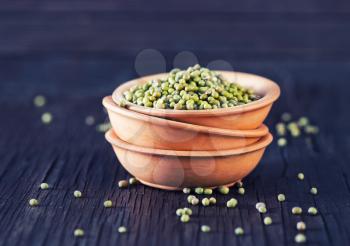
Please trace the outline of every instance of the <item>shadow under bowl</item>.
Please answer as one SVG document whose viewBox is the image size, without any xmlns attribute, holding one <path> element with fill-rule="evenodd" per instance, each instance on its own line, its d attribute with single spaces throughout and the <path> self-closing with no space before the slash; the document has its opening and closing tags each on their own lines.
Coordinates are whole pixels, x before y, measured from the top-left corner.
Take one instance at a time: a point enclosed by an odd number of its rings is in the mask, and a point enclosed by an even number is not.
<svg viewBox="0 0 350 246">
<path fill-rule="evenodd" d="M 126 107 L 133 111 L 149 115 L 198 125 L 213 127 L 218 127 L 226 129 L 239 130 L 255 129 L 260 126 L 267 116 L 272 106 L 273 102 L 277 100 L 280 94 L 280 87 L 274 82 L 266 78 L 252 74 L 239 72 L 217 71 L 229 81 L 239 84 L 245 88 L 251 89 L 258 95 L 262 97 L 255 101 L 242 105 L 226 108 L 202 110 L 184 110 L 162 109 L 158 109 L 141 106 L 128 102 L 126 103 Z M 167 74 L 163 73 L 139 78 L 127 82 L 119 86 L 113 93 L 112 97 L 115 102 L 119 102 L 123 96 L 123 92 L 127 91 L 133 86 L 143 84 L 153 79 L 158 79 L 166 77 Z"/>
<path fill-rule="evenodd" d="M 263 124 L 259 128 L 252 130 L 230 130 L 196 125 L 169 120 L 143 114 L 123 108 L 114 103 L 110 95 L 103 99 L 103 104 L 107 111 L 114 131 L 120 139 L 128 143 L 139 146 L 156 149 L 175 150 L 188 150 L 192 151 L 205 150 L 222 150 L 239 148 L 250 145 L 256 142 L 262 137 L 268 134 L 268 128 Z"/>
<path fill-rule="evenodd" d="M 247 147 L 238 149 L 217 151 L 181 151 L 165 150 L 146 148 L 129 144 L 119 139 L 111 128 L 105 135 L 106 139 L 112 146 L 118 159 L 125 169 L 144 184 L 152 187 L 169 190 L 177 190 L 186 187 L 215 187 L 223 185 L 231 185 L 247 176 L 256 167 L 263 155 L 266 148 L 272 141 L 272 135 L 268 134 L 257 142 Z"/>
</svg>

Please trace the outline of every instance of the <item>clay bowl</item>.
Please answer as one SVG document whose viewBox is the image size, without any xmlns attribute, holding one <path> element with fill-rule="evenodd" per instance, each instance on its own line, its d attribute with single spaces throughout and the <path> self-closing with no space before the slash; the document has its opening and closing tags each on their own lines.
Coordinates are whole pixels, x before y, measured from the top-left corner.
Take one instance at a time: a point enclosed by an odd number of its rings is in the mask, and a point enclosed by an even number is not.
<svg viewBox="0 0 350 246">
<path fill-rule="evenodd" d="M 135 145 L 149 148 L 175 150 L 218 150 L 240 148 L 256 142 L 262 137 L 268 134 L 268 129 L 265 125 L 261 125 L 258 129 L 252 130 L 231 130 L 202 126 L 179 122 L 151 116 L 128 110 L 115 104 L 110 96 L 103 98 L 103 105 L 107 110 L 111 124 L 115 132 L 120 139 L 128 143 Z"/>
<path fill-rule="evenodd" d="M 198 125 L 213 127 L 218 127 L 226 129 L 239 130 L 255 129 L 259 127 L 267 116 L 271 108 L 274 101 L 276 101 L 280 94 L 280 90 L 278 85 L 269 79 L 257 75 L 239 72 L 217 71 L 230 81 L 237 83 L 246 88 L 251 88 L 257 94 L 263 97 L 256 101 L 247 104 L 229 108 L 202 110 L 180 110 L 158 109 L 144 107 L 128 102 L 126 103 L 126 107 L 133 111 L 145 114 Z M 157 74 L 154 75 L 143 77 L 133 80 L 127 82 L 118 87 L 113 93 L 113 100 L 116 102 L 120 101 L 123 93 L 131 87 L 138 84 L 142 84 L 149 80 L 162 78 L 166 76 L 166 74 Z"/>
<path fill-rule="evenodd" d="M 211 151 L 179 151 L 155 149 L 142 147 L 129 144 L 119 139 L 112 129 L 107 132 L 105 136 L 107 140 L 112 146 L 120 162 L 129 173 L 139 179 L 143 184 L 162 189 L 175 190 L 187 187 L 216 187 L 222 185 L 232 185 L 246 176 L 255 168 L 262 157 L 266 147 L 272 142 L 272 135 L 268 134 L 257 142 L 247 147 L 229 150 Z"/>
</svg>

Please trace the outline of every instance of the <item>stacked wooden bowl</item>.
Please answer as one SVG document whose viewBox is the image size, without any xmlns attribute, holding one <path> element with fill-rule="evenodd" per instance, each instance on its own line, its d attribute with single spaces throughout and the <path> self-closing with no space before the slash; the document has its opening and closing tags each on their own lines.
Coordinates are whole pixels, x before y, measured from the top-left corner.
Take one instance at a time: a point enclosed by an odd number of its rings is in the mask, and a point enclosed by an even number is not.
<svg viewBox="0 0 350 246">
<path fill-rule="evenodd" d="M 117 105 L 122 97 L 122 93 L 131 87 L 153 79 L 163 78 L 167 74 L 159 74 L 140 78 L 124 83 L 115 90 L 112 96 L 108 96 L 103 99 L 103 105 L 107 110 L 113 128 L 106 133 L 106 138 L 111 144 L 120 162 L 124 168 L 141 182 L 147 185 L 163 189 L 174 190 L 186 187 L 215 187 L 223 185 L 229 186 L 240 180 L 251 172 L 259 162 L 266 148 L 272 141 L 272 136 L 263 122 L 267 116 L 274 101 L 280 96 L 280 90 L 277 84 L 266 78 L 251 74 L 235 72 L 217 71 L 227 79 L 247 88 L 253 89 L 255 93 L 261 96 L 259 100 L 243 105 L 227 108 L 203 110 L 177 110 L 148 108 L 127 102 L 124 108 Z"/>
</svg>

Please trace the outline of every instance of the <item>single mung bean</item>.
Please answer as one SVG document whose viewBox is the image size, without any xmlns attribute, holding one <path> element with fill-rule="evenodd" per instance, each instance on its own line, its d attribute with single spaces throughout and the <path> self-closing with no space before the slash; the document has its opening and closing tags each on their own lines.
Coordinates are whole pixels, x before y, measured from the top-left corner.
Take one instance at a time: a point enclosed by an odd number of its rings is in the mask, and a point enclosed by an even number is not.
<svg viewBox="0 0 350 246">
<path fill-rule="evenodd" d="M 207 195 L 211 195 L 213 193 L 212 189 L 208 188 L 205 188 L 203 192 L 203 193 Z"/>
<path fill-rule="evenodd" d="M 257 210 L 262 207 L 265 207 L 266 209 L 266 204 L 262 202 L 258 202 L 258 204 L 257 202 L 255 206 Z"/>
<path fill-rule="evenodd" d="M 53 118 L 51 113 L 50 112 L 46 112 L 42 114 L 41 119 L 44 124 L 50 124 L 52 120 L 52 118 Z"/>
<path fill-rule="evenodd" d="M 286 138 L 281 137 L 281 139 L 280 137 L 277 141 L 277 145 L 280 147 L 285 147 L 287 145 L 287 141 Z"/>
<path fill-rule="evenodd" d="M 241 181 L 239 181 L 235 183 L 235 186 L 239 188 L 243 187 L 243 182 Z"/>
<path fill-rule="evenodd" d="M 126 180 L 120 180 L 118 183 L 118 187 L 121 188 L 126 188 L 128 185 L 128 181 Z"/>
<path fill-rule="evenodd" d="M 197 198 L 193 195 L 189 195 L 187 198 L 188 203 L 191 203 L 194 198 Z"/>
<path fill-rule="evenodd" d="M 306 241 L 306 236 L 304 234 L 300 233 L 299 233 L 295 236 L 294 241 L 297 243 L 305 243 Z"/>
<path fill-rule="evenodd" d="M 302 213 L 302 208 L 300 207 L 293 207 L 292 210 L 292 214 L 297 215 L 303 214 Z"/>
<path fill-rule="evenodd" d="M 318 211 L 317 208 L 313 207 L 311 207 L 308 209 L 308 213 L 311 215 L 317 215 Z"/>
<path fill-rule="evenodd" d="M 235 235 L 240 236 L 244 234 L 244 231 L 242 227 L 239 227 L 235 228 L 235 232 L 234 230 L 235 234 Z"/>
<path fill-rule="evenodd" d="M 190 218 L 190 216 L 186 214 L 183 214 L 182 216 L 181 214 L 180 221 L 185 223 L 189 222 Z"/>
<path fill-rule="evenodd" d="M 181 208 L 180 208 L 176 210 L 176 215 L 178 216 L 182 216 L 180 215 L 184 214 L 184 210 Z"/>
<path fill-rule="evenodd" d="M 201 231 L 204 232 L 210 232 L 211 228 L 207 225 L 202 225 L 201 227 Z"/>
<path fill-rule="evenodd" d="M 309 124 L 309 121 L 307 117 L 301 117 L 300 119 L 299 117 L 298 124 L 299 126 L 304 127 Z"/>
<path fill-rule="evenodd" d="M 41 183 L 40 186 L 41 189 L 44 190 L 49 188 L 49 187 L 48 183 Z"/>
<path fill-rule="evenodd" d="M 225 194 L 225 195 L 229 193 L 230 189 L 226 186 L 220 186 L 218 189 L 221 194 Z"/>
<path fill-rule="evenodd" d="M 183 213 L 188 215 L 192 215 L 192 210 L 189 208 L 185 207 L 184 209 L 183 207 Z"/>
<path fill-rule="evenodd" d="M 192 191 L 191 190 L 190 188 L 183 188 L 183 193 L 188 194 Z"/>
<path fill-rule="evenodd" d="M 41 95 L 37 95 L 34 99 L 33 101 L 35 106 L 37 107 L 41 107 L 45 105 L 46 103 L 46 99 L 45 97 Z"/>
<path fill-rule="evenodd" d="M 82 197 L 82 195 L 81 191 L 77 190 L 76 189 L 73 193 L 74 197 L 78 198 Z"/>
<path fill-rule="evenodd" d="M 121 233 L 126 233 L 127 232 L 127 228 L 125 226 L 121 226 L 118 228 L 118 232 Z"/>
<path fill-rule="evenodd" d="M 281 193 L 282 194 L 278 194 L 277 198 L 279 202 L 282 202 L 286 200 L 286 199 L 285 195 Z"/>
<path fill-rule="evenodd" d="M 113 206 L 113 204 L 111 200 L 106 200 L 106 202 L 105 200 L 103 204 L 105 208 L 109 208 Z"/>
<path fill-rule="evenodd" d="M 192 199 L 191 204 L 194 205 L 194 206 L 199 204 L 199 199 L 195 197 L 196 198 Z"/>
<path fill-rule="evenodd" d="M 305 177 L 303 173 L 299 173 L 298 172 L 297 177 L 299 180 L 304 180 Z"/>
<path fill-rule="evenodd" d="M 210 200 L 207 198 L 203 198 L 202 201 L 202 205 L 205 206 L 209 206 L 210 204 Z"/>
<path fill-rule="evenodd" d="M 310 193 L 314 195 L 315 195 L 319 192 L 318 191 L 316 187 L 313 187 L 310 189 Z"/>
<path fill-rule="evenodd" d="M 129 177 L 129 184 L 132 185 L 139 183 L 138 182 L 138 181 L 135 177 L 131 177 L 130 179 Z"/>
<path fill-rule="evenodd" d="M 272 220 L 270 216 L 269 218 L 268 216 L 263 219 L 265 220 L 263 220 L 265 225 L 269 225 L 272 224 Z"/>
<path fill-rule="evenodd" d="M 210 204 L 216 204 L 217 200 L 216 202 L 216 198 L 212 197 L 209 198 Z"/>
<path fill-rule="evenodd" d="M 281 119 L 286 122 L 291 120 L 292 117 L 290 113 L 286 112 L 281 115 Z"/>
<path fill-rule="evenodd" d="M 227 201 L 226 205 L 228 208 L 232 208 L 236 207 L 238 203 L 237 199 L 233 198 L 231 198 L 231 199 Z"/>
<path fill-rule="evenodd" d="M 74 236 L 77 237 L 81 237 L 85 235 L 83 234 L 85 234 L 83 229 L 78 228 L 74 230 Z"/>
<path fill-rule="evenodd" d="M 310 134 L 317 134 L 319 132 L 319 128 L 316 126 L 307 125 L 304 129 L 305 133 Z"/>
<path fill-rule="evenodd" d="M 33 207 L 36 206 L 40 205 L 39 204 L 39 201 L 36 199 L 30 199 L 29 201 L 29 205 Z"/>
<path fill-rule="evenodd" d="M 263 213 L 263 214 L 267 212 L 267 211 L 266 207 L 260 207 L 257 209 L 259 213 Z"/>
<path fill-rule="evenodd" d="M 244 195 L 245 193 L 245 188 L 241 187 L 242 188 L 238 188 L 238 192 L 239 194 Z"/>
<path fill-rule="evenodd" d="M 203 194 L 204 190 L 204 189 L 200 187 L 196 187 L 198 188 L 195 188 L 195 193 L 198 194 Z"/>
<path fill-rule="evenodd" d="M 297 222 L 296 226 L 297 230 L 301 231 L 306 230 L 306 224 L 304 222 L 300 221 L 301 222 Z"/>
<path fill-rule="evenodd" d="M 277 123 L 275 129 L 276 127 L 276 131 L 279 136 L 285 136 L 286 132 L 286 128 L 284 123 Z"/>
<path fill-rule="evenodd" d="M 95 122 L 95 118 L 92 116 L 90 115 L 86 117 L 85 120 L 85 124 L 89 126 L 92 126 Z"/>
</svg>

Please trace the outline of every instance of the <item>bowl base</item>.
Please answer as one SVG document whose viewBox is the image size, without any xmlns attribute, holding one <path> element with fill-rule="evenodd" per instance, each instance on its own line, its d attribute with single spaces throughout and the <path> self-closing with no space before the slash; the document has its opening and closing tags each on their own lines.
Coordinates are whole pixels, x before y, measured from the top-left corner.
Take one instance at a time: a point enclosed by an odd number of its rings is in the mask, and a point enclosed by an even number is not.
<svg viewBox="0 0 350 246">
<path fill-rule="evenodd" d="M 142 179 L 138 179 L 141 183 L 147 186 L 164 190 L 171 190 L 175 191 L 177 190 L 181 190 L 184 188 L 178 187 L 168 186 L 156 184 L 141 180 Z M 238 182 L 242 181 L 240 180 L 227 184 L 221 185 L 224 186 L 230 187 L 232 186 Z M 212 186 L 210 187 L 206 187 L 204 188 L 209 188 L 213 189 L 218 187 L 220 186 Z"/>
</svg>

